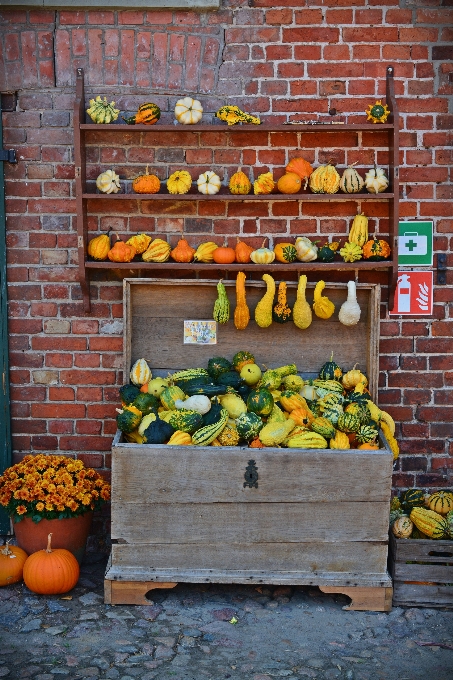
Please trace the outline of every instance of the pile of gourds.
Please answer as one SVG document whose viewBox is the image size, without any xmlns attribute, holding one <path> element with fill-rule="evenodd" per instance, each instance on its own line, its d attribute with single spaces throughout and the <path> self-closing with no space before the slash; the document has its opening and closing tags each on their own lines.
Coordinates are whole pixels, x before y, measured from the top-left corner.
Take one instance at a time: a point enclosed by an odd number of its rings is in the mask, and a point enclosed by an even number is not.
<svg viewBox="0 0 453 680">
<path fill-rule="evenodd" d="M 393 451 L 394 458 L 398 457 L 398 445 L 394 436 L 395 424 L 391 416 L 374 404 L 367 389 L 368 378 L 356 367 L 344 373 L 333 357 L 322 366 L 317 379 L 307 381 L 301 378 L 294 363 L 263 371 L 249 351 L 238 351 L 231 360 L 224 357 L 212 357 L 205 368 L 192 368 L 178 371 L 165 377 L 154 377 L 146 360 L 142 358 L 133 363 L 130 373 L 131 382 L 120 387 L 121 408 L 117 409 L 117 425 L 128 443 L 207 446 L 248 446 L 252 448 L 275 447 L 331 449 L 379 449 L 379 427 Z"/>
<path fill-rule="evenodd" d="M 396 538 L 405 539 L 409 538 L 416 539 L 453 539 L 453 491 L 447 490 L 440 490 L 433 493 L 427 493 L 421 489 L 411 488 L 404 492 L 400 496 L 392 499 L 390 507 L 390 529 Z"/>
</svg>

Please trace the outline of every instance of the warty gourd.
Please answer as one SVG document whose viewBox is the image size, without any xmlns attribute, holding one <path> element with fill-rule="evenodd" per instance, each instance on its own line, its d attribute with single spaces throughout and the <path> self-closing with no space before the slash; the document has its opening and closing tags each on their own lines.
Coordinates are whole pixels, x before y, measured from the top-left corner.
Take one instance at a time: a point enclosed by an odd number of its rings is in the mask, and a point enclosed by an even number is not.
<svg viewBox="0 0 453 680">
<path fill-rule="evenodd" d="M 307 275 L 301 275 L 299 279 L 296 301 L 293 307 L 293 320 L 296 326 L 301 329 L 305 329 L 309 327 L 312 322 L 312 313 L 311 308 L 306 299 L 305 295 L 306 291 L 307 279 Z"/>
</svg>

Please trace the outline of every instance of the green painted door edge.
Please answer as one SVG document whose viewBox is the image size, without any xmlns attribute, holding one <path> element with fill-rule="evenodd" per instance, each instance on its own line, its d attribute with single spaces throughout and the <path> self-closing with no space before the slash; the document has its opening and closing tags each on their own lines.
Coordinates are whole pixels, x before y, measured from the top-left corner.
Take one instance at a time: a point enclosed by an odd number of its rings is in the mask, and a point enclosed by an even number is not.
<svg viewBox="0 0 453 680">
<path fill-rule="evenodd" d="M 8 346 L 8 325 L 6 259 L 6 223 L 5 200 L 4 171 L 3 162 L 0 160 L 0 365 L 1 369 L 0 392 L 0 473 L 10 466 L 12 461 L 10 410 L 9 375 Z M 4 509 L 0 505 L 0 534 L 5 535 L 10 533 L 10 521 Z M 1 109 L 1 93 L 0 95 L 0 147 L 3 148 L 3 133 Z"/>
</svg>

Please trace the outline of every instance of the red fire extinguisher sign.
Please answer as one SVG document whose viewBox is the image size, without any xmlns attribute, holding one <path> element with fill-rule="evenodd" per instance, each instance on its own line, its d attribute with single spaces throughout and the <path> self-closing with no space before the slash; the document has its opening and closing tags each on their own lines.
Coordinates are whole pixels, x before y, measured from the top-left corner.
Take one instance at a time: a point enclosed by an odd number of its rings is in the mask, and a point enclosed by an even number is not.
<svg viewBox="0 0 453 680">
<path fill-rule="evenodd" d="M 398 272 L 398 276 L 397 285 L 394 298 L 394 307 L 389 313 L 393 315 L 419 316 L 420 315 L 429 316 L 433 314 L 433 271 L 413 271 L 407 270 Z"/>
</svg>

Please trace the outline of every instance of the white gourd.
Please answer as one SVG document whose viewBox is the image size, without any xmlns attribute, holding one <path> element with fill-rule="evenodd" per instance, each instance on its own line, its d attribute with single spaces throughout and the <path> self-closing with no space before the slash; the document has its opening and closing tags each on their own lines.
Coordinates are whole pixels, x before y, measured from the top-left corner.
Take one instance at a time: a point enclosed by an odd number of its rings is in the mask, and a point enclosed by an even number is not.
<svg viewBox="0 0 453 680">
<path fill-rule="evenodd" d="M 195 124 L 202 119 L 203 108 L 200 102 L 190 97 L 185 97 L 185 98 L 178 100 L 175 107 L 175 117 L 178 122 L 184 124 Z"/>
<path fill-rule="evenodd" d="M 220 189 L 221 183 L 220 177 L 212 171 L 207 171 L 199 176 L 197 181 L 198 191 L 203 194 L 208 195 L 212 195 L 218 193 Z"/>
<path fill-rule="evenodd" d="M 360 192 L 363 187 L 365 183 L 362 177 L 353 166 L 356 164 L 352 164 L 345 169 L 342 175 L 340 182 L 340 189 L 345 193 L 356 193 Z"/>
<path fill-rule="evenodd" d="M 298 260 L 303 262 L 307 262 L 312 261 L 317 259 L 318 248 L 311 240 L 306 237 L 298 237 L 296 239 L 295 246 Z"/>
<path fill-rule="evenodd" d="M 185 400 L 175 400 L 175 407 L 178 409 L 187 409 L 191 410 L 196 411 L 202 415 L 206 414 L 211 408 L 211 402 L 208 396 L 202 395 L 194 395 Z"/>
<path fill-rule="evenodd" d="M 380 193 L 385 191 L 389 185 L 389 181 L 385 174 L 384 170 L 382 168 L 374 167 L 368 171 L 365 175 L 365 184 L 366 188 L 369 193 Z"/>
<path fill-rule="evenodd" d="M 120 180 L 119 176 L 112 170 L 107 170 L 99 175 L 96 180 L 96 185 L 99 191 L 109 194 L 112 193 L 117 193 L 120 189 Z"/>
<path fill-rule="evenodd" d="M 339 320 L 343 325 L 350 326 L 356 325 L 360 319 L 361 311 L 359 304 L 357 303 L 356 292 L 356 286 L 354 281 L 348 281 L 348 293 L 347 300 L 342 305 L 339 312 Z"/>
</svg>

